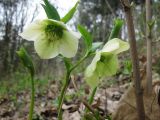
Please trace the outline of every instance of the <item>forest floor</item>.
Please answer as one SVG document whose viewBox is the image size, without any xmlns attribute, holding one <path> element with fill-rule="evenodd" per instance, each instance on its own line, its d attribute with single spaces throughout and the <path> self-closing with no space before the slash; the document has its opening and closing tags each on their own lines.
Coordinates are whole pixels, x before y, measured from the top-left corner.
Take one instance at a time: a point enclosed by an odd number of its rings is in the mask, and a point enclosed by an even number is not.
<svg viewBox="0 0 160 120">
<path fill-rule="evenodd" d="M 25 90 L 23 91 L 19 91 L 19 92 L 15 94 L 17 95 L 9 94 L 6 96 L 1 97 L 0 102 L 0 120 L 27 120 L 30 103 L 30 92 L 29 90 Z M 52 81 L 49 81 L 48 85 L 45 87 L 47 88 L 42 91 L 40 91 L 36 90 L 34 114 L 34 120 L 56 120 L 57 116 L 57 98 L 59 91 L 60 93 L 59 86 Z M 128 78 L 124 80 L 126 81 L 117 82 L 113 84 L 106 87 L 102 86 L 98 89 L 94 98 L 94 103 L 93 101 L 92 107 L 100 112 L 103 116 L 111 114 L 115 109 L 121 97 L 128 87 L 130 83 Z M 62 107 L 63 111 L 63 119 L 66 120 L 80 120 L 84 112 L 85 107 L 78 97 L 78 94 L 73 86 L 72 82 L 67 91 L 67 94 L 65 98 L 65 101 Z M 80 89 L 80 94 L 86 98 L 89 96 L 89 87 L 84 85 L 82 92 Z M 82 86 L 82 80 L 78 80 L 77 83 L 79 89 L 81 84 Z"/>
<path fill-rule="evenodd" d="M 112 114 L 115 110 L 120 100 L 120 99 L 127 90 L 131 83 L 131 76 L 133 75 L 124 75 L 121 70 L 119 75 L 118 74 L 113 77 L 106 79 L 103 83 L 103 85 L 100 85 L 95 95 L 94 100 L 94 101 L 91 106 L 94 110 L 98 110 L 102 116 L 108 116 Z M 18 90 L 17 92 L 13 92 L 12 88 L 16 88 L 20 86 L 24 85 L 24 83 L 21 83 L 17 86 L 8 85 L 7 88 L 12 90 L 10 92 L 2 95 L 0 95 L 0 120 L 27 120 L 28 115 L 29 111 L 30 101 L 30 97 L 31 93 L 29 84 L 31 83 L 27 80 L 27 89 L 23 90 L 23 88 L 19 89 Z M 39 82 L 36 88 L 35 102 L 34 115 L 34 119 L 32 120 L 57 120 L 57 113 L 58 99 L 57 99 L 60 93 L 61 87 L 60 83 L 53 80 L 43 81 L 37 80 L 35 81 L 39 81 Z M 80 97 L 83 97 L 86 101 L 91 93 L 90 87 L 85 84 L 85 83 L 83 79 L 83 76 L 79 75 L 81 76 L 74 76 L 72 77 L 73 79 L 67 91 L 65 98 L 64 103 L 62 107 L 63 111 L 63 120 L 81 120 L 81 119 L 84 114 L 85 107 L 83 103 L 80 101 Z M 154 79 L 158 79 L 160 78 L 158 74 L 154 73 L 153 75 Z M 75 85 L 74 86 L 75 83 L 77 87 L 75 90 Z M 0 93 L 2 89 L 1 87 L 0 91 Z M 77 89 L 78 87 L 78 91 L 77 93 Z"/>
</svg>

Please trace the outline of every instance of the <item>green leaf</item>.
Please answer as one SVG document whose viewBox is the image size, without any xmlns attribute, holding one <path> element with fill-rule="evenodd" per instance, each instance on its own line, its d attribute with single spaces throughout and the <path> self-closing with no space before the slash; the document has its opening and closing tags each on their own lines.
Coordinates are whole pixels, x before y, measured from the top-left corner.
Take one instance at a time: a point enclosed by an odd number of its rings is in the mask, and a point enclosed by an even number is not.
<svg viewBox="0 0 160 120">
<path fill-rule="evenodd" d="M 52 19 L 60 21 L 60 17 L 58 12 L 54 6 L 52 5 L 51 4 L 48 0 L 44 0 L 44 3 L 46 4 L 41 4 L 45 11 L 48 18 L 48 19 Z"/>
<path fill-rule="evenodd" d="M 116 19 L 114 22 L 114 26 L 111 32 L 108 40 L 110 40 L 114 38 L 117 38 L 119 34 L 123 24 L 124 23 L 123 20 L 119 19 Z"/>
<path fill-rule="evenodd" d="M 79 0 L 78 0 L 74 7 L 61 19 L 62 22 L 67 23 L 73 16 L 77 9 L 78 3 L 79 5 Z"/>
<path fill-rule="evenodd" d="M 16 52 L 20 59 L 22 63 L 30 72 L 31 76 L 34 76 L 35 71 L 33 63 L 31 58 L 25 49 L 26 48 L 21 47 L 19 51 Z"/>
<path fill-rule="evenodd" d="M 86 27 L 84 27 L 80 25 L 78 25 L 78 29 L 79 31 L 82 35 L 84 39 L 85 44 L 88 51 L 91 49 L 92 45 L 92 41 L 93 39 L 91 35 L 85 28 Z"/>
</svg>

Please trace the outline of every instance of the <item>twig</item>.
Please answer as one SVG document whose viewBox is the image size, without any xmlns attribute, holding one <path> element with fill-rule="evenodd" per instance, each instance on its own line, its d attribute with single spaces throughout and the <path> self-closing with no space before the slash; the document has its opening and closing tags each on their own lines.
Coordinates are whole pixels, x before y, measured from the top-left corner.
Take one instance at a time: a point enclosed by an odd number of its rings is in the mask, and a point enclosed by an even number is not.
<svg viewBox="0 0 160 120">
<path fill-rule="evenodd" d="M 136 46 L 135 32 L 133 22 L 132 13 L 130 4 L 128 0 L 120 0 L 125 13 L 127 26 L 129 38 L 130 46 L 130 50 L 132 63 L 133 69 L 133 75 L 135 87 L 136 103 L 137 107 L 138 119 L 141 120 L 145 120 L 145 115 L 143 99 L 143 91 L 141 87 L 141 82 L 140 75 L 139 64 L 137 51 Z"/>
<path fill-rule="evenodd" d="M 116 18 L 116 13 L 115 15 L 114 11 L 108 1 L 109 0 L 105 0 L 105 2 L 107 6 L 115 18 Z"/>
<path fill-rule="evenodd" d="M 152 91 L 152 40 L 151 29 L 153 29 L 149 27 L 148 23 L 151 22 L 152 17 L 151 12 L 151 0 L 146 0 L 146 33 L 147 47 L 147 67 L 146 72 L 147 70 L 147 75 L 146 79 L 147 77 L 147 83 L 146 81 L 147 85 L 146 83 L 147 89 L 147 94 L 150 94 Z"/>
</svg>

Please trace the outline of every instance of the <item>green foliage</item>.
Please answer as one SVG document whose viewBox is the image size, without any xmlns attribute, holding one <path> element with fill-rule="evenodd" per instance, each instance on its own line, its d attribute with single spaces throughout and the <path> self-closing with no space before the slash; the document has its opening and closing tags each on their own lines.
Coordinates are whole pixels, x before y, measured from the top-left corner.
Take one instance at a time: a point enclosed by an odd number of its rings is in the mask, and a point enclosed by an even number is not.
<svg viewBox="0 0 160 120">
<path fill-rule="evenodd" d="M 7 86 L 5 82 L 1 82 L 0 93 L 0 99 L 5 96 L 7 95 L 8 91 L 8 86 L 7 88 L 8 84 Z"/>
<path fill-rule="evenodd" d="M 72 19 L 73 16 L 77 9 L 77 7 L 80 1 L 78 0 L 74 7 L 60 20 L 65 23 L 66 23 L 71 19 Z"/>
<path fill-rule="evenodd" d="M 78 29 L 79 31 L 82 35 L 84 39 L 84 42 L 88 51 L 90 51 L 91 47 L 92 47 L 92 43 L 93 39 L 91 35 L 87 30 L 86 28 L 80 25 L 78 25 Z"/>
<path fill-rule="evenodd" d="M 131 75 L 132 71 L 132 65 L 131 60 L 125 60 L 124 63 L 124 67 L 123 74 L 130 75 Z"/>
<path fill-rule="evenodd" d="M 59 107 L 58 106 L 59 101 L 57 97 L 54 101 L 53 99 L 53 104 L 55 107 Z"/>
<path fill-rule="evenodd" d="M 60 21 L 60 16 L 58 12 L 54 6 L 47 0 L 44 0 L 44 4 L 41 4 L 45 11 L 48 18 L 48 19 L 52 19 Z"/>
<path fill-rule="evenodd" d="M 2 98 L 8 96 L 12 98 L 15 95 L 22 92 L 23 91 L 29 91 L 31 87 L 30 80 L 30 75 L 21 73 L 19 72 L 15 72 L 13 75 L 9 76 L 9 81 L 5 79 L 1 81 L 0 82 L 1 85 L 0 90 L 0 98 Z M 48 83 L 49 83 L 51 79 L 46 76 L 40 78 L 36 78 L 34 82 L 35 82 L 36 93 L 37 91 L 38 93 L 43 95 L 44 93 L 48 88 Z M 10 87 L 11 86 L 13 87 Z"/>
<path fill-rule="evenodd" d="M 113 27 L 108 40 L 110 40 L 114 38 L 117 38 L 118 37 L 123 24 L 124 23 L 123 20 L 119 19 L 115 19 L 114 23 L 114 27 Z"/>
</svg>

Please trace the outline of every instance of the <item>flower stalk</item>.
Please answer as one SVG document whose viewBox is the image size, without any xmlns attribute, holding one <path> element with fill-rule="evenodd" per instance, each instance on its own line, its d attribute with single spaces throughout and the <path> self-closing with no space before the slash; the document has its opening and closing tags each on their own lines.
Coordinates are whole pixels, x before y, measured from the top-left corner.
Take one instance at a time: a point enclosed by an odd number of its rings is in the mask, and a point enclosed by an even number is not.
<svg viewBox="0 0 160 120">
<path fill-rule="evenodd" d="M 64 100 L 64 96 L 65 98 L 66 91 L 70 82 L 70 73 L 71 72 L 67 71 L 65 81 L 65 83 L 60 94 L 59 102 L 58 109 L 58 120 L 62 120 L 62 107 Z"/>
<path fill-rule="evenodd" d="M 18 55 L 21 61 L 25 68 L 27 68 L 31 76 L 31 98 L 30 107 L 28 120 L 32 120 L 33 117 L 34 107 L 35 92 L 34 81 L 35 70 L 34 65 L 32 61 L 32 59 L 29 55 L 25 49 L 26 48 L 21 47 L 19 51 L 17 51 L 17 55 Z"/>
<path fill-rule="evenodd" d="M 68 87 L 70 83 L 71 78 L 70 80 L 70 78 L 71 72 L 81 64 L 89 55 L 89 53 L 87 53 L 83 56 L 85 57 L 81 57 L 83 58 L 79 60 L 74 66 L 69 69 L 68 69 L 66 65 L 66 67 L 67 71 L 65 79 L 65 83 L 61 91 L 59 100 L 58 109 L 58 120 L 62 120 L 62 107 L 64 100 L 65 95 Z"/>
<path fill-rule="evenodd" d="M 31 100 L 30 107 L 29 116 L 29 120 L 32 120 L 33 117 L 34 107 L 35 93 L 34 81 L 34 77 L 35 76 L 31 75 L 31 90 L 32 88 L 31 95 Z"/>
</svg>

